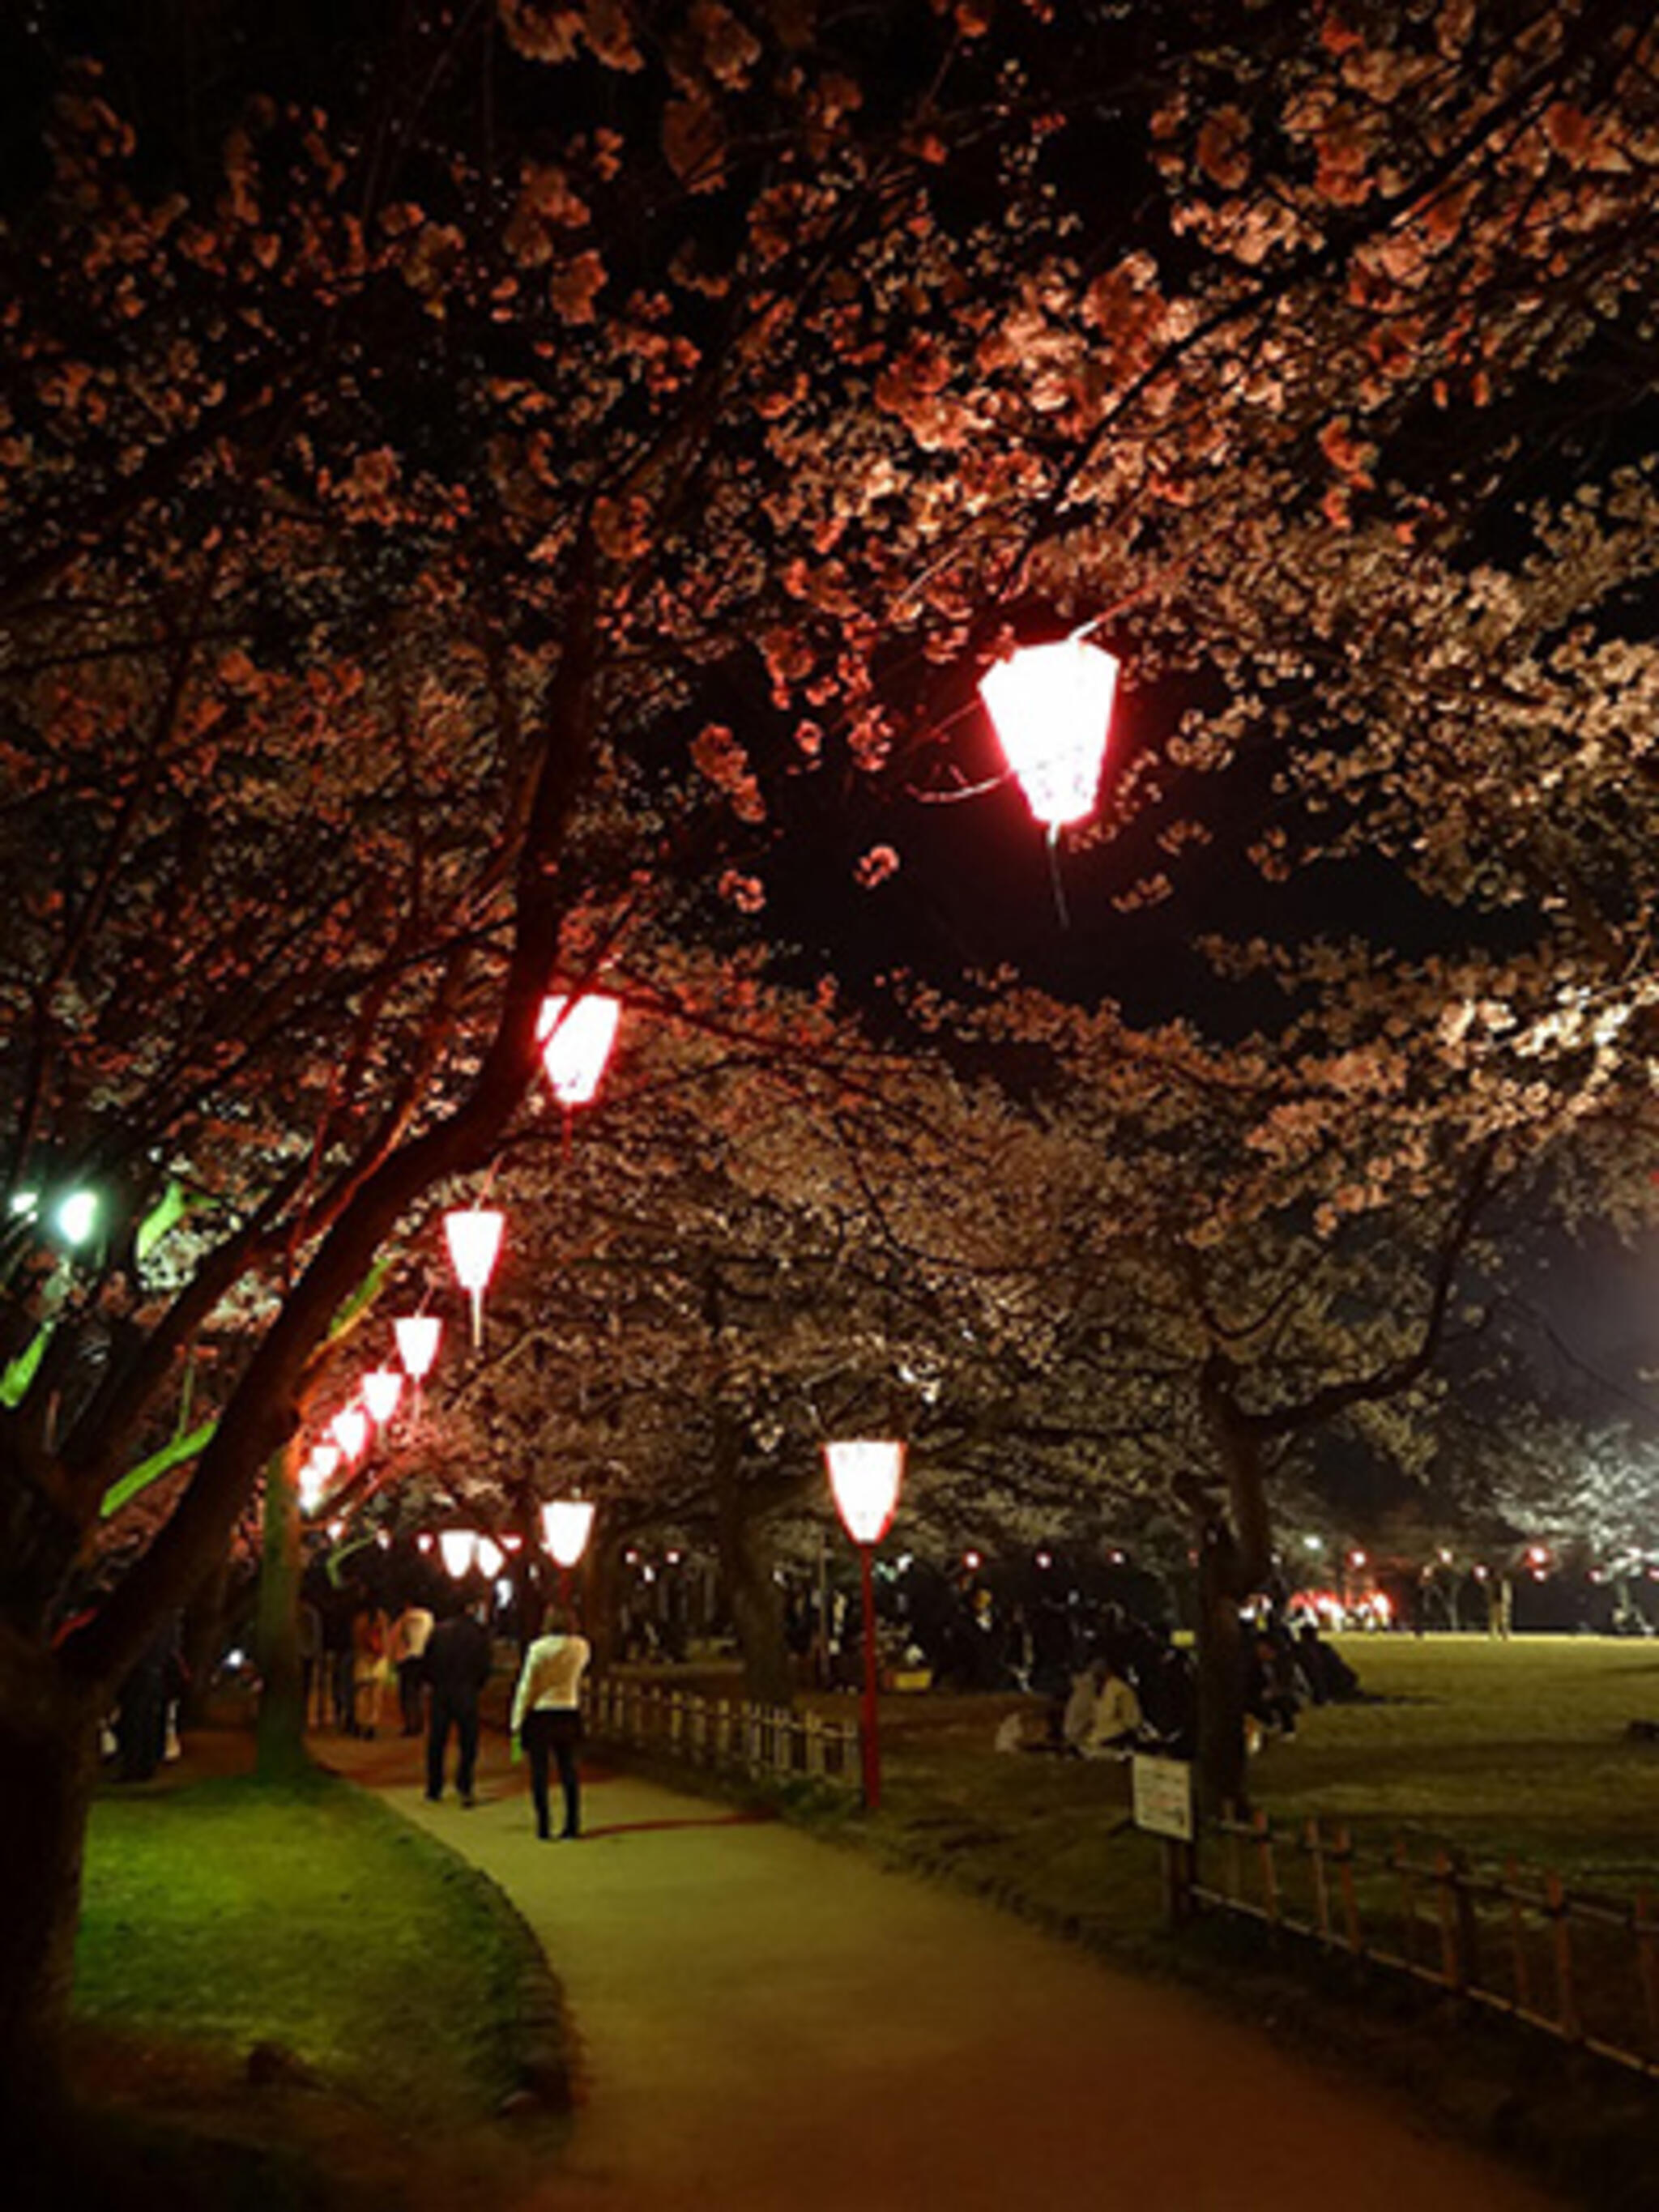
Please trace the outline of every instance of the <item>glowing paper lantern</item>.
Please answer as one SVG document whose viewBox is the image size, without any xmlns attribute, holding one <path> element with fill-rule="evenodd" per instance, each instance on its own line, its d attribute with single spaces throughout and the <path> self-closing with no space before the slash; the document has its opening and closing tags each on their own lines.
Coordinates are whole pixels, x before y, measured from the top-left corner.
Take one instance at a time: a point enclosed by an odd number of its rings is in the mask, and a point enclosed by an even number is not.
<svg viewBox="0 0 1659 2212">
<path fill-rule="evenodd" d="M 483 1297 L 499 1255 L 504 1227 L 504 1214 L 494 1209 L 457 1209 L 444 1215 L 444 1225 L 452 1262 L 459 1281 L 471 1297 L 473 1344 L 476 1350 L 483 1344 Z"/>
<path fill-rule="evenodd" d="M 542 1518 L 544 1538 L 549 1552 L 561 1570 L 572 1570 L 581 1558 L 589 1539 L 595 1512 L 593 1503 L 576 1500 L 558 1500 L 543 1505 Z"/>
<path fill-rule="evenodd" d="M 421 1315 L 399 1317 L 392 1322 L 398 1355 L 406 1373 L 419 1385 L 434 1364 L 441 1337 L 442 1322 L 437 1316 Z"/>
<path fill-rule="evenodd" d="M 596 1093 L 614 1043 L 620 1015 L 619 1001 L 602 994 L 584 994 L 573 1001 L 563 995 L 549 996 L 543 1003 L 538 1023 L 538 1039 L 542 1042 L 544 1067 L 555 1097 L 566 1109 L 591 1103 Z"/>
<path fill-rule="evenodd" d="M 362 1376 L 360 1387 L 363 1401 L 372 1419 L 382 1426 L 391 1419 L 395 1412 L 401 1395 L 404 1376 L 397 1370 L 382 1369 L 368 1371 Z"/>
<path fill-rule="evenodd" d="M 824 1447 L 828 1471 L 837 1508 L 848 1534 L 860 1547 L 878 1544 L 889 1529 L 896 1510 L 903 1469 L 904 1445 L 896 1441 L 858 1440 L 831 1443 Z"/>
<path fill-rule="evenodd" d="M 864 1686 L 860 1726 L 863 1802 L 867 1811 L 878 1810 L 880 1800 L 878 1691 L 878 1672 L 872 1562 L 874 1548 L 890 1528 L 896 1505 L 904 1465 L 904 1445 L 897 1441 L 865 1439 L 830 1443 L 823 1447 L 830 1484 L 843 1524 L 860 1551 Z"/>
<path fill-rule="evenodd" d="M 445 1569 L 453 1578 L 459 1580 L 465 1575 L 472 1564 L 477 1540 L 471 1532 L 447 1530 L 440 1534 L 438 1540 L 440 1552 Z"/>
<path fill-rule="evenodd" d="M 1035 819 L 1053 830 L 1085 817 L 1094 808 L 1119 672 L 1116 657 L 1079 637 L 1050 644 L 1022 647 L 987 672 L 978 685 L 1010 770 L 1019 783 Z"/>
<path fill-rule="evenodd" d="M 331 1433 L 348 1462 L 354 1462 L 362 1455 L 369 1439 L 370 1425 L 368 1416 L 358 1407 L 349 1406 L 335 1415 L 330 1424 Z"/>
<path fill-rule="evenodd" d="M 476 1563 L 487 1579 L 494 1580 L 499 1573 L 503 1564 L 503 1553 L 498 1546 L 489 1536 L 480 1535 L 476 1540 Z"/>
</svg>

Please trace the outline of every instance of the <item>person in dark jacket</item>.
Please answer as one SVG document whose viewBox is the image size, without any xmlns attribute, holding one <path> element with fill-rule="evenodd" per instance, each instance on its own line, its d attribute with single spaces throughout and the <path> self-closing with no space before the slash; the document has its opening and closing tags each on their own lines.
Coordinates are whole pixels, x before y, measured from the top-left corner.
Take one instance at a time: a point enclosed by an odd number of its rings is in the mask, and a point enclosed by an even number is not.
<svg viewBox="0 0 1659 2212">
<path fill-rule="evenodd" d="M 482 1601 L 434 1626 L 424 1650 L 428 1698 L 426 1797 L 438 1802 L 443 1795 L 447 1742 L 452 1726 L 458 1736 L 457 1787 L 462 1806 L 470 1808 L 475 1802 L 473 1788 L 479 1737 L 479 1700 L 491 1671 L 492 1654 Z"/>
</svg>

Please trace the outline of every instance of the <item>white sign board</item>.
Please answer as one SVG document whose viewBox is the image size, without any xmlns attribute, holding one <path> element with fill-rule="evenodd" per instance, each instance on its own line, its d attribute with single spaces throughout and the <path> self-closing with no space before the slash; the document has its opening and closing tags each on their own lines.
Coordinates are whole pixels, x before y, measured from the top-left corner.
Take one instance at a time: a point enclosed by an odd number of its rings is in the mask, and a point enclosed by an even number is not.
<svg viewBox="0 0 1659 2212">
<path fill-rule="evenodd" d="M 1133 1815 L 1135 1826 L 1145 1832 L 1190 1843 L 1194 1834 L 1192 1765 L 1187 1761 L 1136 1754 L 1132 1760 Z"/>
</svg>

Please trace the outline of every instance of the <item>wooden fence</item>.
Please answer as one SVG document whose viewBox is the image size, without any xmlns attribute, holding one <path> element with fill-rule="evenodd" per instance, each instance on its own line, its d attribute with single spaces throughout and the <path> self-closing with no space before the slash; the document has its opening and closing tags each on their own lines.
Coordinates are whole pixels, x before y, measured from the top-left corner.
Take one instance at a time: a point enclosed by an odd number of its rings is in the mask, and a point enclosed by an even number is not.
<svg viewBox="0 0 1659 2212">
<path fill-rule="evenodd" d="M 1347 1828 L 1310 1820 L 1293 1831 L 1277 1832 L 1260 1811 L 1249 1823 L 1223 1820 L 1205 1830 L 1189 1895 L 1197 1905 L 1244 1916 L 1438 1987 L 1650 2075 L 1659 2075 L 1659 1917 L 1647 1892 L 1628 1904 L 1571 1891 L 1559 1875 L 1508 1865 L 1499 1873 L 1476 1871 L 1449 1850 L 1414 1856 L 1402 1840 L 1388 1848 L 1357 1848 Z"/>
<path fill-rule="evenodd" d="M 860 1778 L 857 1724 L 815 1714 L 740 1702 L 712 1699 L 611 1675 L 589 1687 L 585 1697 L 586 1720 L 593 1736 L 706 1768 L 771 1780 L 810 1779 L 855 1787 Z"/>
</svg>

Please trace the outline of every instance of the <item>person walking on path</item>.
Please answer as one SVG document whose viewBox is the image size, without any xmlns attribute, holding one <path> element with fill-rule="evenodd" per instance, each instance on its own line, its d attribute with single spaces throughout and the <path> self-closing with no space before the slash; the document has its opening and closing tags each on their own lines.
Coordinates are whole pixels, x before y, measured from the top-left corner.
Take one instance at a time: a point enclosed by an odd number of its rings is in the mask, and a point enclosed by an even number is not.
<svg viewBox="0 0 1659 2212">
<path fill-rule="evenodd" d="M 447 1742 L 452 1726 L 458 1736 L 457 1786 L 462 1807 L 471 1808 L 479 1736 L 479 1699 L 491 1672 L 492 1653 L 481 1601 L 434 1626 L 423 1655 L 429 1698 L 427 1746 L 427 1799 L 438 1802 L 443 1795 Z"/>
<path fill-rule="evenodd" d="M 432 1612 L 422 1605 L 407 1604 L 393 1621 L 388 1638 L 387 1656 L 397 1674 L 403 1734 L 408 1737 L 421 1735 L 424 1723 L 425 1651 L 435 1623 Z"/>
<path fill-rule="evenodd" d="M 577 1839 L 580 1832 L 580 1782 L 575 1752 L 582 1733 L 579 1685 L 591 1657 L 591 1646 L 581 1635 L 565 1632 L 560 1615 L 553 1615 L 551 1628 L 528 1646 L 514 1697 L 510 1724 L 529 1758 L 538 1837 L 550 1840 L 549 1796 L 549 1754 L 557 1761 L 563 1801 L 564 1821 L 560 1839 Z"/>
</svg>

